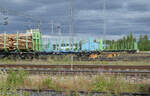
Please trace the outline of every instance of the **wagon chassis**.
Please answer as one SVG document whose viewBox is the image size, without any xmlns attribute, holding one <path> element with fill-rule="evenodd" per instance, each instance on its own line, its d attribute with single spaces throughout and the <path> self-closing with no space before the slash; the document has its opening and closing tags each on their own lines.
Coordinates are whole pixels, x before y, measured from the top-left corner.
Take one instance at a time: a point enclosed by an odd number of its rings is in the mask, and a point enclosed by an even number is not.
<svg viewBox="0 0 150 96">
<path fill-rule="evenodd" d="M 75 55 L 75 56 L 80 58 L 81 57 L 88 57 L 92 54 L 96 54 L 99 55 L 103 53 L 110 53 L 108 52 L 117 53 L 125 52 L 131 54 L 137 53 L 136 52 L 136 50 L 106 50 L 102 51 L 90 51 L 88 52 L 89 51 L 74 52 L 69 51 L 71 52 L 58 52 L 60 51 L 56 52 L 41 52 L 27 51 L 29 52 L 23 51 L 8 51 L 10 52 L 4 51 L 0 51 L 0 59 L 3 58 L 8 57 L 6 58 L 17 59 L 19 58 L 20 59 L 32 59 L 34 58 L 39 59 L 40 56 L 45 56 L 60 55 Z"/>
</svg>

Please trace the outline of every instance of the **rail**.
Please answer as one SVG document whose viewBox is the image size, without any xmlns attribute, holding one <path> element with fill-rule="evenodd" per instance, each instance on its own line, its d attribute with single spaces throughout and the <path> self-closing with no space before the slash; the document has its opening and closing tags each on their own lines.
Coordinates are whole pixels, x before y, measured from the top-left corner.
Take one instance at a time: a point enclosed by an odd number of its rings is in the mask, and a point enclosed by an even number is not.
<svg viewBox="0 0 150 96">
<path fill-rule="evenodd" d="M 70 96 L 76 96 L 75 94 L 79 94 L 77 96 L 105 96 L 103 95 L 108 96 L 108 95 L 111 96 L 116 96 L 116 94 L 112 92 L 113 93 L 105 92 L 91 92 L 79 91 L 75 92 L 77 91 L 71 91 L 66 94 L 66 92 L 64 91 L 47 90 L 42 89 L 44 90 L 29 89 L 17 89 L 17 95 L 22 96 L 23 96 L 28 93 L 29 95 L 30 96 L 40 96 L 40 95 L 44 96 L 42 95 L 47 96 L 67 96 L 65 95 Z M 124 93 L 120 93 L 119 96 L 150 96 L 150 94 L 148 93 L 141 93 L 143 92 L 138 93 L 130 92 L 132 93 L 122 92 Z M 9 88 L 7 93 L 11 93 L 13 92 L 9 91 Z M 1 94 L 3 94 L 2 90 L 0 93 Z"/>
<path fill-rule="evenodd" d="M 58 64 L 60 65 L 56 64 L 58 65 L 51 65 L 49 64 L 45 65 L 47 64 L 42 65 L 28 64 L 0 64 L 0 68 L 21 68 L 26 69 L 35 68 L 40 69 L 38 68 L 42 69 L 41 68 L 49 69 L 47 68 L 53 69 L 58 68 L 56 69 L 61 68 L 61 69 L 64 68 L 71 69 L 69 68 L 78 69 L 104 69 L 106 70 L 113 69 L 117 70 L 115 69 L 126 70 L 128 69 L 133 70 L 150 70 L 150 66 L 146 66 L 142 65 L 144 66 L 140 66 L 136 65 L 138 66 L 128 65 L 91 65 L 93 64 L 87 65 L 86 64 L 80 65 L 64 65 Z"/>
</svg>

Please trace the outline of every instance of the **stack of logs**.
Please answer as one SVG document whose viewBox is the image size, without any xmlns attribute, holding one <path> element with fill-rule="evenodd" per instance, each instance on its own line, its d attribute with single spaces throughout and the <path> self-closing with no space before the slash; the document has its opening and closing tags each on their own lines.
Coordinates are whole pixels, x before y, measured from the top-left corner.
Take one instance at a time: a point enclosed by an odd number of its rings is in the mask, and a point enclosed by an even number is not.
<svg viewBox="0 0 150 96">
<path fill-rule="evenodd" d="M 0 34 L 0 50 L 4 50 L 5 48 L 9 50 L 18 50 L 16 49 L 22 50 L 26 50 L 27 48 L 31 50 L 33 49 L 32 34 L 28 33 L 28 34 L 21 33 L 19 34 Z"/>
</svg>

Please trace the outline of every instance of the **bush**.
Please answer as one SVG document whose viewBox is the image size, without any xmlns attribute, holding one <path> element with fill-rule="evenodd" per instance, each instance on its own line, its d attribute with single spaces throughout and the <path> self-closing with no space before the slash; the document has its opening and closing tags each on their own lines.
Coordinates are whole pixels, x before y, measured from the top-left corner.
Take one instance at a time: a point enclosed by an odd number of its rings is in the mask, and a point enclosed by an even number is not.
<svg viewBox="0 0 150 96">
<path fill-rule="evenodd" d="M 19 86 L 23 85 L 27 77 L 27 74 L 29 73 L 22 71 L 24 70 L 18 70 L 20 71 L 16 72 L 12 69 L 10 72 L 10 74 L 8 74 L 7 81 L 5 82 L 9 85 L 7 87 L 11 88 L 12 87 L 17 88 L 15 87 Z"/>
<path fill-rule="evenodd" d="M 41 84 L 45 87 L 43 88 L 49 89 L 53 89 L 54 85 L 51 79 L 52 78 L 47 77 L 49 78 L 44 79 L 43 83 L 42 81 L 43 84 Z"/>
<path fill-rule="evenodd" d="M 107 77 L 103 75 L 99 75 L 101 76 L 98 76 L 96 82 L 94 84 L 94 88 L 91 90 L 98 92 L 106 92 L 111 93 L 112 92 L 116 94 L 116 95 L 120 94 L 120 93 L 125 91 L 128 92 L 135 92 L 136 85 L 134 84 L 130 84 L 127 82 L 126 82 L 122 79 L 120 78 L 122 77 L 118 78 L 117 78 L 114 76 Z"/>
</svg>

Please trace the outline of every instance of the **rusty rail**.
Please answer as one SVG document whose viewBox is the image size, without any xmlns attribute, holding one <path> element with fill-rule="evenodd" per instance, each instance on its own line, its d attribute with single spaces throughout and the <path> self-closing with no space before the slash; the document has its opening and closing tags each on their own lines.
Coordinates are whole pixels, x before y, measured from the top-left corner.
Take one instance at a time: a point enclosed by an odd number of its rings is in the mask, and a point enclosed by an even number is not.
<svg viewBox="0 0 150 96">
<path fill-rule="evenodd" d="M 141 66 L 126 65 L 91 65 L 93 64 L 89 65 L 47 65 L 49 64 L 45 65 L 40 65 L 22 64 L 23 65 L 19 64 L 0 64 L 0 67 L 1 69 L 6 68 L 16 68 L 31 69 L 35 68 L 38 69 L 42 69 L 40 68 L 47 69 L 54 69 L 58 68 L 57 69 L 61 68 L 62 70 L 62 68 L 65 69 L 63 68 L 68 69 L 72 68 L 75 69 L 99 69 L 110 70 L 108 69 L 112 70 L 110 69 L 115 70 L 113 69 L 117 70 L 115 69 L 126 70 L 128 69 L 133 70 L 150 70 L 150 66 L 143 66 L 145 65 Z"/>
</svg>

